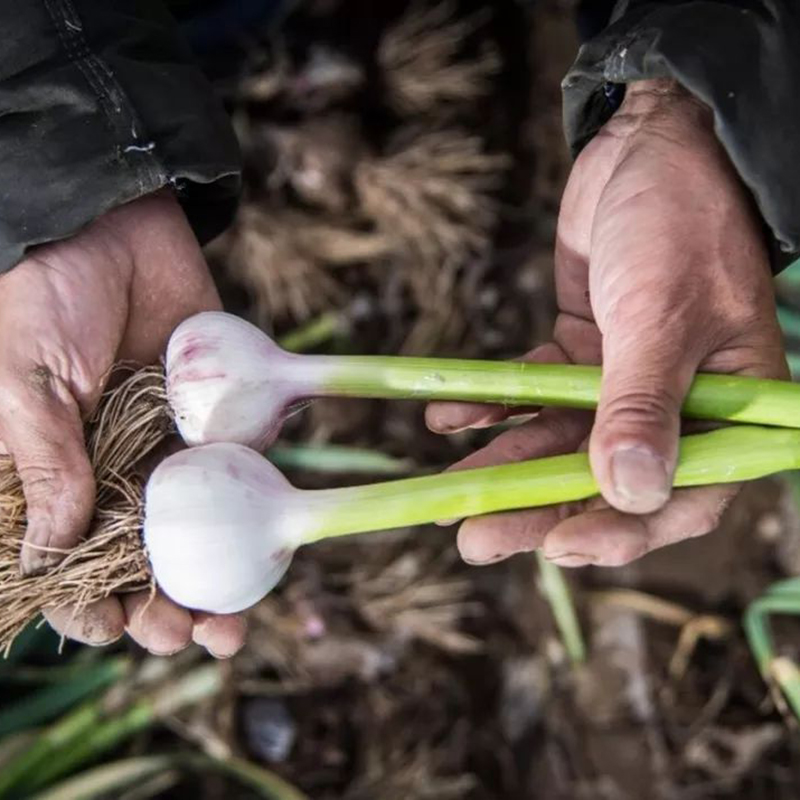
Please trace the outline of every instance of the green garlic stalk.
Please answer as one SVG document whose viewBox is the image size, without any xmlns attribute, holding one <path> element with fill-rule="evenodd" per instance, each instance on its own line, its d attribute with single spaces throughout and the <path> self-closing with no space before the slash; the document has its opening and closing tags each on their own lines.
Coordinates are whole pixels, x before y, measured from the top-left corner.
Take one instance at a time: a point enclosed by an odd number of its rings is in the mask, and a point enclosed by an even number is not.
<svg viewBox="0 0 800 800">
<path fill-rule="evenodd" d="M 166 459 L 153 473 L 146 492 L 145 539 L 156 579 L 168 596 L 185 607 L 217 613 L 233 613 L 254 605 L 280 581 L 299 546 L 335 537 L 424 524 L 438 521 L 582 500 L 599 494 L 586 454 L 572 454 L 498 466 L 343 488 L 307 491 L 293 488 L 276 468 L 254 451 L 241 445 L 220 443 L 183 451 Z M 745 481 L 800 467 L 800 430 L 739 426 L 682 438 L 675 488 Z"/>
<path fill-rule="evenodd" d="M 167 394 L 181 434 L 190 446 L 218 442 L 235 442 L 261 449 L 276 439 L 283 422 L 297 402 L 307 398 L 327 396 L 393 399 L 454 400 L 502 404 L 508 406 L 557 406 L 582 409 L 596 409 L 600 393 L 601 371 L 599 367 L 429 358 L 297 355 L 284 351 L 259 329 L 236 317 L 219 312 L 206 312 L 192 317 L 178 327 L 171 338 L 167 353 Z M 682 410 L 687 417 L 793 428 L 800 428 L 800 386 L 789 382 L 737 376 L 701 374 L 696 378 Z"/>
</svg>

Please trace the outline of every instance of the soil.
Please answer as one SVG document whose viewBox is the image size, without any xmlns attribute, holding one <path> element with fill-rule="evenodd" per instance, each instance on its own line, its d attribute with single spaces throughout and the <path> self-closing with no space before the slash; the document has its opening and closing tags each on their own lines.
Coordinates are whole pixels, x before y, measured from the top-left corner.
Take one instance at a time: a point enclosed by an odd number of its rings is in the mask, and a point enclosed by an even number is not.
<svg viewBox="0 0 800 800">
<path fill-rule="evenodd" d="M 661 800 L 778 800 L 798 797 L 800 774 L 796 728 L 776 710 L 750 656 L 740 625 L 743 608 L 773 581 L 796 571 L 800 524 L 783 484 L 775 479 L 748 486 L 712 535 L 660 551 L 625 569 L 576 571 L 568 575 L 592 655 L 584 668 L 571 669 L 538 586 L 536 563 L 529 555 L 481 569 L 466 567 L 456 556 L 453 528 L 414 529 L 321 546 L 300 554 L 285 585 L 252 615 L 250 645 L 231 665 L 231 695 L 217 711 L 216 723 L 235 749 L 267 765 L 317 800 L 516 800 Z M 354 199 L 351 177 L 358 165 L 391 152 L 390 142 L 416 128 L 453 127 L 481 137 L 485 153 L 508 153 L 512 164 L 492 193 L 495 212 L 489 245 L 469 249 L 454 263 L 432 260 L 423 285 L 446 287 L 431 303 L 415 295 L 417 275 L 400 245 L 375 260 L 352 258 L 337 266 L 317 259 L 308 306 L 286 303 L 256 283 L 243 281 L 231 261 L 241 230 L 211 248 L 231 306 L 280 334 L 331 307 L 346 318 L 345 330 L 320 347 L 330 352 L 409 352 L 501 358 L 517 356 L 546 338 L 553 318 L 552 245 L 560 195 L 570 165 L 561 134 L 559 83 L 578 47 L 570 2 L 540 0 L 531 13 L 508 1 L 449 4 L 457 20 L 489 10 L 485 20 L 464 38 L 462 59 L 474 59 L 489 45 L 504 61 L 488 96 L 416 116 L 386 106 L 387 83 L 376 63 L 376 44 L 404 11 L 405 3 L 304 2 L 278 32 L 248 48 L 238 73 L 221 81 L 243 138 L 248 167 L 247 205 L 276 214 L 289 209 L 349 233 L 375 230 Z M 425 431 L 419 404 L 324 401 L 292 419 L 286 441 L 358 445 L 414 461 L 416 471 L 440 469 L 478 446 L 492 434 L 479 432 L 443 439 Z M 311 119 L 331 134 L 309 145 L 289 167 L 274 134 L 307 131 Z M 339 485 L 365 479 L 364 475 L 324 475 L 294 471 L 289 476 L 301 486 Z M 319 195 L 303 190 L 303 166 L 319 155 Z M 781 640 L 791 655 L 797 631 L 788 623 Z M 219 788 L 207 783 L 195 796 L 218 797 Z M 344 114 L 355 134 L 335 134 Z M 281 51 L 289 57 L 288 74 L 277 69 Z M 290 271 L 269 283 L 301 280 Z"/>
</svg>

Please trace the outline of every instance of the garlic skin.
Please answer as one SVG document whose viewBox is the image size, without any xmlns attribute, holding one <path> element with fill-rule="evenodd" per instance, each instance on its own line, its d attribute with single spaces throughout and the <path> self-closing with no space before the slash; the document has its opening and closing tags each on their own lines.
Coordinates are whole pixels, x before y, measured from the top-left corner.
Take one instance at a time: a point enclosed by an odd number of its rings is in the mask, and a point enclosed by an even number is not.
<svg viewBox="0 0 800 800">
<path fill-rule="evenodd" d="M 190 609 L 220 614 L 237 613 L 255 605 L 274 588 L 284 575 L 301 540 L 304 514 L 296 501 L 301 496 L 269 462 L 253 450 L 236 444 L 214 444 L 179 452 L 164 460 L 153 473 L 147 485 L 145 503 L 144 541 L 157 583 L 167 596 L 180 605 Z"/>
<path fill-rule="evenodd" d="M 297 398 L 298 385 L 291 369 L 297 358 L 284 351 L 257 327 L 235 316 L 222 312 L 203 312 L 184 321 L 172 334 L 166 353 L 166 377 L 167 396 L 182 438 L 190 446 L 219 442 L 234 442 L 263 450 L 276 438 L 288 413 L 287 409 Z"/>
</svg>

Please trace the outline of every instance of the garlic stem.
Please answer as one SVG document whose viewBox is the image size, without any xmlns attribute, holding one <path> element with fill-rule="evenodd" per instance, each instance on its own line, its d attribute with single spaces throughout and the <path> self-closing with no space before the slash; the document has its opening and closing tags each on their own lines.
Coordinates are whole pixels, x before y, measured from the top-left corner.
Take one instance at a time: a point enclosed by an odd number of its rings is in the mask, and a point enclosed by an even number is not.
<svg viewBox="0 0 800 800">
<path fill-rule="evenodd" d="M 155 576 L 164 593 L 184 607 L 215 613 L 234 613 L 254 605 L 280 581 L 299 546 L 328 538 L 584 499 L 598 494 L 586 454 L 563 455 L 539 460 L 347 488 L 304 491 L 292 487 L 272 464 L 250 448 L 236 444 L 212 444 L 179 452 L 164 460 L 152 474 L 146 492 L 144 538 Z M 744 481 L 800 467 L 800 430 L 736 426 L 682 439 L 675 487 L 683 487 Z"/>
<path fill-rule="evenodd" d="M 316 395 L 388 399 L 450 400 L 500 404 L 508 406 L 556 406 L 581 409 L 595 409 L 599 402 L 602 368 L 590 366 L 429 358 L 366 356 L 300 356 L 304 366 L 298 372 L 317 385 Z M 789 382 L 718 374 L 701 374 L 696 377 L 683 408 L 686 417 L 783 427 L 800 428 L 800 385 Z"/>
<path fill-rule="evenodd" d="M 429 523 L 445 519 L 457 519 L 491 513 L 577 501 L 597 495 L 599 490 L 591 472 L 587 454 L 580 453 L 504 465 L 387 482 L 364 486 L 302 492 L 297 501 L 312 517 L 303 538 L 303 544 L 339 536 Z M 682 438 L 679 461 L 674 483 L 675 488 L 748 481 L 782 471 L 800 468 L 800 430 L 737 426 Z"/>
</svg>

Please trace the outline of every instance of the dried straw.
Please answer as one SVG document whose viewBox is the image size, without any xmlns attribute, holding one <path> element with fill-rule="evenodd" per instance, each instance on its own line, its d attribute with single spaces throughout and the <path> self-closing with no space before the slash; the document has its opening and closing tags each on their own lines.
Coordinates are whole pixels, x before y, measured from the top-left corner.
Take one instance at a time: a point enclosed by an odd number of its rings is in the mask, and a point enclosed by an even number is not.
<svg viewBox="0 0 800 800">
<path fill-rule="evenodd" d="M 0 459 L 0 643 L 0 652 L 7 653 L 16 637 L 28 623 L 44 610 L 74 606 L 78 610 L 113 594 L 140 590 L 151 586 L 152 578 L 140 536 L 142 516 L 143 462 L 174 432 L 164 389 L 163 371 L 159 366 L 130 372 L 123 381 L 105 395 L 95 413 L 87 423 L 87 448 L 97 481 L 96 512 L 88 537 L 68 554 L 58 566 L 41 575 L 24 578 L 19 571 L 19 557 L 26 526 L 25 503 L 20 480 L 9 457 Z"/>
<path fill-rule="evenodd" d="M 453 107 L 471 106 L 491 92 L 493 80 L 501 69 L 501 61 L 494 47 L 486 46 L 476 59 L 460 58 L 465 43 L 485 22 L 485 15 L 478 14 L 465 18 L 458 18 L 456 3 L 446 0 L 429 8 L 416 2 L 402 19 L 387 32 L 379 47 L 378 60 L 384 72 L 391 103 L 400 114 L 426 116 L 435 115 Z"/>
<path fill-rule="evenodd" d="M 299 321 L 307 320 L 316 313 L 335 305 L 341 294 L 341 289 L 308 247 L 310 240 L 304 237 L 314 225 L 307 215 L 285 211 L 272 211 L 252 203 L 246 203 L 241 207 L 235 226 L 217 242 L 216 249 L 223 254 L 229 274 L 248 289 L 253 299 L 255 319 L 265 325 L 270 319 L 290 317 Z"/>
<path fill-rule="evenodd" d="M 372 222 L 376 230 L 394 245 L 395 251 L 410 268 L 409 280 L 418 303 L 423 307 L 434 296 L 439 303 L 440 294 L 436 290 L 443 276 L 452 273 L 452 266 L 461 266 L 472 257 L 485 253 L 491 242 L 491 233 L 497 218 L 496 202 L 490 195 L 501 183 L 509 159 L 503 155 L 485 153 L 483 139 L 454 129 L 418 134 L 396 146 L 388 156 L 360 162 L 354 177 L 355 189 L 364 215 Z"/>
</svg>

